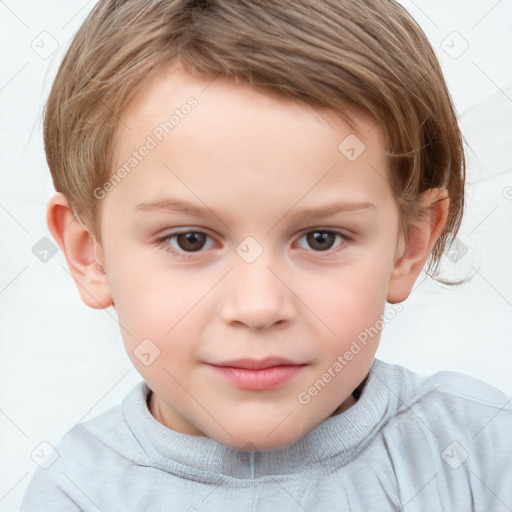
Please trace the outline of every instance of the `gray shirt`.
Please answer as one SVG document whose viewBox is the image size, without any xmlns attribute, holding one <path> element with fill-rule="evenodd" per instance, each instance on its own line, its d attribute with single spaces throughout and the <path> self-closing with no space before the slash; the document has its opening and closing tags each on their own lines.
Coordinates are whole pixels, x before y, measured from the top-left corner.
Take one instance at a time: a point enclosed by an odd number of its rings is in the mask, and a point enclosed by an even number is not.
<svg viewBox="0 0 512 512">
<path fill-rule="evenodd" d="M 512 403 L 510 398 L 497 389 L 476 379 L 453 372 L 441 372 L 431 376 L 421 376 L 401 367 L 374 359 L 366 384 L 357 403 L 341 414 L 328 418 L 296 443 L 280 449 L 267 451 L 242 451 L 226 447 L 210 439 L 186 435 L 169 429 L 154 419 L 147 407 L 149 390 L 144 381 L 137 385 L 118 406 L 95 418 L 75 426 L 57 445 L 58 458 L 46 469 L 38 468 L 30 483 L 21 508 L 22 512 L 113 511 L 171 512 L 326 511 L 382 512 L 386 511 L 459 512 L 503 512 L 512 511 Z"/>
</svg>

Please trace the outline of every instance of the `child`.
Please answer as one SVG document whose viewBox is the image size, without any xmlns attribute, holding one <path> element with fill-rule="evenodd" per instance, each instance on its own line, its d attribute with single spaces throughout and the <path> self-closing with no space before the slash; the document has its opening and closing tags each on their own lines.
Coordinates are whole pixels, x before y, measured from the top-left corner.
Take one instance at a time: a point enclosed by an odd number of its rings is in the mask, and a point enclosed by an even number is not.
<svg viewBox="0 0 512 512">
<path fill-rule="evenodd" d="M 74 427 L 57 446 L 58 459 L 36 473 L 23 500 L 22 511 L 285 511 L 310 510 L 393 511 L 511 511 L 511 399 L 491 386 L 454 372 L 442 372 L 428 378 L 374 358 L 386 314 L 396 314 L 427 262 L 429 275 L 437 279 L 440 256 L 456 235 L 463 212 L 465 162 L 461 135 L 438 62 L 423 32 L 402 7 L 391 0 L 303 0 L 296 2 L 252 0 L 103 0 L 94 8 L 68 50 L 52 88 L 45 113 L 45 146 L 57 192 L 48 205 L 48 226 L 65 255 L 83 301 L 93 308 L 115 307 L 127 352 L 143 379 L 116 408 Z"/>
</svg>

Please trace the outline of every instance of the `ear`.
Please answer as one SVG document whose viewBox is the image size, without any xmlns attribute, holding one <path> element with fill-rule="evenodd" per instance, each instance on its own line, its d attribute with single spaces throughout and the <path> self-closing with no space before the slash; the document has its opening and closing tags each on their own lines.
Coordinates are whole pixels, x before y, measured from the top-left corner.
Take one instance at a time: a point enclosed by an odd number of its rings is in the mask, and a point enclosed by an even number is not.
<svg viewBox="0 0 512 512">
<path fill-rule="evenodd" d="M 446 191 L 438 189 L 429 189 L 421 195 L 421 205 L 426 213 L 420 220 L 412 224 L 406 234 L 401 236 L 398 244 L 395 263 L 389 279 L 387 301 L 391 303 L 398 303 L 404 301 L 409 295 L 415 282 L 422 270 L 433 247 L 440 235 L 446 223 L 449 207 L 449 199 Z"/>
<path fill-rule="evenodd" d="M 82 300 L 90 307 L 100 309 L 109 307 L 113 302 L 105 271 L 101 246 L 89 232 L 89 230 L 80 223 L 63 194 L 57 193 L 50 199 L 47 209 L 47 223 L 50 231 L 66 258 L 69 268 L 77 286 Z"/>
</svg>

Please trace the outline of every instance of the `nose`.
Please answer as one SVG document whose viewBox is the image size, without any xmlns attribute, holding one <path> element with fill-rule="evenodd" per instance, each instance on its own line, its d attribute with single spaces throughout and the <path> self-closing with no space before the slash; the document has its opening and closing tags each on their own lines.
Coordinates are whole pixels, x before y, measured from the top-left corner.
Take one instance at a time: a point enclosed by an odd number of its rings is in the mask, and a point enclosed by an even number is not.
<svg viewBox="0 0 512 512">
<path fill-rule="evenodd" d="M 285 276 L 280 272 L 275 270 L 271 260 L 263 255 L 253 262 L 248 263 L 241 259 L 236 262 L 233 270 L 228 277 L 229 281 L 226 294 L 222 304 L 221 316 L 224 322 L 231 325 L 244 326 L 252 330 L 262 330 L 274 327 L 282 328 L 290 322 L 294 314 L 293 293 L 286 284 Z"/>
</svg>

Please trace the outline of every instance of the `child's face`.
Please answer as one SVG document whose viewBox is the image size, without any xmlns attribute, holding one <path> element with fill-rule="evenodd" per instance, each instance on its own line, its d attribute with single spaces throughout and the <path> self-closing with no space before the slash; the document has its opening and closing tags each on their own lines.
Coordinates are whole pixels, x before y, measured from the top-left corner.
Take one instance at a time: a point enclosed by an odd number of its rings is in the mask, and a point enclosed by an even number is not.
<svg viewBox="0 0 512 512">
<path fill-rule="evenodd" d="M 384 308 L 398 241 L 399 212 L 388 180 L 382 133 L 375 123 L 361 117 L 359 137 L 367 148 L 362 152 L 350 139 L 338 148 L 352 130 L 331 111 L 308 109 L 291 100 L 273 98 L 221 77 L 212 82 L 195 79 L 178 66 L 153 82 L 123 115 L 119 135 L 117 169 L 137 153 L 137 164 L 101 201 L 102 258 L 128 354 L 154 393 L 151 412 L 170 428 L 191 435 L 205 435 L 233 448 L 273 449 L 293 443 L 334 413 L 342 402 L 350 406 L 349 395 L 367 373 L 378 345 L 378 334 L 366 342 L 350 361 L 344 355 L 361 332 L 379 323 Z M 286 378 L 278 380 L 275 371 L 241 372 L 240 380 L 229 380 L 229 371 L 213 367 L 214 363 L 244 358 L 259 359 L 280 357 L 301 365 L 285 371 Z M 316 216 L 314 211 L 335 203 L 346 206 L 328 215 Z M 174 210 L 177 201 L 202 209 L 201 213 Z M 174 128 L 166 133 L 161 126 L 175 113 Z M 180 109 L 191 95 L 198 105 Z M 198 232 L 194 235 L 169 238 L 177 232 Z"/>
</svg>

